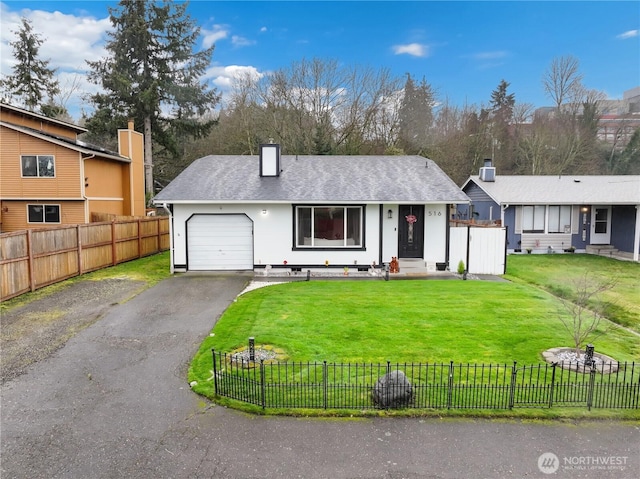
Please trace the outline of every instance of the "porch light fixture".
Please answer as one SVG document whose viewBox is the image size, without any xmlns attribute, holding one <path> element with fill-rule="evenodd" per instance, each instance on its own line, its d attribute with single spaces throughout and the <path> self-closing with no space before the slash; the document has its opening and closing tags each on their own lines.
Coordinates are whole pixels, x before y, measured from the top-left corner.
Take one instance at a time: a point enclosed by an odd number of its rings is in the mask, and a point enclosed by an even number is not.
<svg viewBox="0 0 640 479">
<path fill-rule="evenodd" d="M 581 206 L 581 211 L 585 213 L 588 211 L 588 207 L 587 206 L 583 206 L 582 208 Z"/>
<path fill-rule="evenodd" d="M 390 219 L 392 219 L 393 215 L 393 212 L 390 208 L 387 213 L 387 217 Z"/>
<path fill-rule="evenodd" d="M 267 209 L 262 209 L 262 215 L 266 215 L 267 213 Z"/>
</svg>

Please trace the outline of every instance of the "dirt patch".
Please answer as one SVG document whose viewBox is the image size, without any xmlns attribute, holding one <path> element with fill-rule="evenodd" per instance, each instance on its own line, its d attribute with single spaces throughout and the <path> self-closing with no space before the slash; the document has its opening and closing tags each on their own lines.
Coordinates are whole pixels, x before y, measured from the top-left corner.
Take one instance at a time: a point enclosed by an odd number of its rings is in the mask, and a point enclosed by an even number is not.
<svg viewBox="0 0 640 479">
<path fill-rule="evenodd" d="M 4 383 L 24 373 L 29 366 L 48 357 L 63 346 L 75 334 L 99 320 L 112 307 L 133 297 L 145 288 L 145 282 L 126 279 L 111 278 L 96 281 L 86 280 L 73 283 L 48 295 L 6 311 L 2 312 L 0 338 L 0 381 Z"/>
</svg>

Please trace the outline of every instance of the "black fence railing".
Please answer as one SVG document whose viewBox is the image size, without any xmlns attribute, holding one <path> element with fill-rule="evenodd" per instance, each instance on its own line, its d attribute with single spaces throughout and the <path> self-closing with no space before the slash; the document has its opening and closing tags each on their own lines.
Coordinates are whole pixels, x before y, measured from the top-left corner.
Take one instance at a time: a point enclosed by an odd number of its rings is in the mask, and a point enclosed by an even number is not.
<svg viewBox="0 0 640 479">
<path fill-rule="evenodd" d="M 409 408 L 450 409 L 494 409 L 572 407 L 640 409 L 640 367 L 633 363 L 601 363 L 597 366 L 587 367 L 577 363 L 562 363 L 519 366 L 516 362 L 512 364 L 397 363 L 360 364 L 354 363 L 250 361 L 232 354 L 213 351 L 213 380 L 215 394 L 259 406 L 263 408 L 363 409 L 385 408 L 389 406 L 374 399 L 399 393 L 406 394 L 401 406 Z M 399 371 L 406 380 L 403 384 L 381 382 L 381 378 Z"/>
</svg>

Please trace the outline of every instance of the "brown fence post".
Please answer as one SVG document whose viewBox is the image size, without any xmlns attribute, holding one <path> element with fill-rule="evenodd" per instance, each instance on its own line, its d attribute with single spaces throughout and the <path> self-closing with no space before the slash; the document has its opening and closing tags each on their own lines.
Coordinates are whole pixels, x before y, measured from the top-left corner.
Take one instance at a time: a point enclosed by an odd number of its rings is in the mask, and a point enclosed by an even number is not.
<svg viewBox="0 0 640 479">
<path fill-rule="evenodd" d="M 34 263 L 32 244 L 32 232 L 29 228 L 27 231 L 27 251 L 29 268 L 29 278 L 30 288 L 31 292 L 35 291 L 36 287 L 34 275 L 34 266 L 33 261 Z"/>
<path fill-rule="evenodd" d="M 137 223 L 138 244 L 138 258 L 141 258 L 142 254 L 142 244 L 141 225 L 141 220 L 142 219 L 138 218 Z"/>
<path fill-rule="evenodd" d="M 82 245 L 80 229 L 80 224 L 76 225 L 77 235 L 77 250 L 78 270 L 78 274 L 81 275 L 83 274 L 82 250 Z"/>
<path fill-rule="evenodd" d="M 161 246 L 161 238 L 162 240 L 160 224 L 160 218 L 156 216 L 155 219 L 157 231 L 157 246 L 156 250 L 158 253 L 162 251 Z"/>
<path fill-rule="evenodd" d="M 115 218 L 114 218 L 111 223 L 112 248 L 112 264 L 114 267 L 117 263 L 116 246 L 116 227 Z"/>
</svg>

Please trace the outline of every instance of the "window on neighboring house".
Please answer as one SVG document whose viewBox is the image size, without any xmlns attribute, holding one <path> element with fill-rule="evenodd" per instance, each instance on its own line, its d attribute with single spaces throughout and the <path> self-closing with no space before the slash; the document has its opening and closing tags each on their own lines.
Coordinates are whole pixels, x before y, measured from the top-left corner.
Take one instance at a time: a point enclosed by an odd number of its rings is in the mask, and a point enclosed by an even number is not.
<svg viewBox="0 0 640 479">
<path fill-rule="evenodd" d="M 545 213 L 545 206 L 541 205 L 534 205 L 532 206 L 523 206 L 522 212 L 523 216 L 522 221 L 522 231 L 525 233 L 544 233 Z"/>
<path fill-rule="evenodd" d="M 341 248 L 362 247 L 363 213 L 363 206 L 296 206 L 296 247 L 307 248 L 317 248 L 336 247 Z"/>
<path fill-rule="evenodd" d="M 55 160 L 53 155 L 21 155 L 22 171 L 22 177 L 55 177 Z"/>
<path fill-rule="evenodd" d="M 548 233 L 571 233 L 571 205 L 549 205 L 548 222 Z"/>
<path fill-rule="evenodd" d="M 39 204 L 37 205 L 28 205 L 28 223 L 60 223 L 60 205 L 45 205 Z"/>
</svg>

